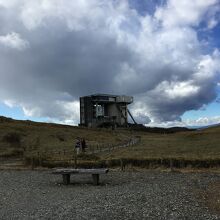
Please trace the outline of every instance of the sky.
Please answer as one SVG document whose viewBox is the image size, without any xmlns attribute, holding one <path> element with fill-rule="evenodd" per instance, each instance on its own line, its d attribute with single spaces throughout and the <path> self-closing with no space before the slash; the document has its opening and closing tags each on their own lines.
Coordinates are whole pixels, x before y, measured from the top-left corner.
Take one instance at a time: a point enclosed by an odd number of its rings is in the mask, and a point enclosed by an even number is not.
<svg viewBox="0 0 220 220">
<path fill-rule="evenodd" d="M 129 106 L 131 112 L 138 123 L 142 123 L 148 126 L 203 126 L 220 123 L 220 0 L 78 0 L 0 0 L 0 115 L 17 119 L 41 121 L 60 123 L 75 125 L 79 123 L 79 97 L 97 93 L 123 94 L 134 96 L 134 103 Z"/>
</svg>

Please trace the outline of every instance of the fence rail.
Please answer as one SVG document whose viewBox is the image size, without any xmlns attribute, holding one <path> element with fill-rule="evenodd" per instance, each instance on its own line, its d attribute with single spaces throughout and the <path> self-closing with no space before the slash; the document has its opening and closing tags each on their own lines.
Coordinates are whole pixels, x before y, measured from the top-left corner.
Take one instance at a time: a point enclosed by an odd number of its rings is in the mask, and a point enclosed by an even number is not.
<svg viewBox="0 0 220 220">
<path fill-rule="evenodd" d="M 126 147 L 132 146 L 140 142 L 141 141 L 141 137 L 139 136 L 135 136 L 137 137 L 134 137 L 122 143 L 116 144 L 109 144 L 103 147 L 99 146 L 100 145 L 94 146 L 92 148 L 91 147 L 87 153 L 88 154 L 96 154 L 102 152 L 109 152 L 113 150 L 121 148 Z"/>
<path fill-rule="evenodd" d="M 64 149 L 60 150 L 45 150 L 41 151 L 37 150 L 26 152 L 25 153 L 24 157 L 27 159 L 32 160 L 37 159 L 40 165 L 43 159 L 44 160 L 63 161 L 64 161 L 80 159 L 81 158 L 76 155 L 76 152 L 73 148 L 72 150 L 68 149 Z M 141 137 L 139 136 L 134 136 L 136 137 L 132 137 L 128 140 L 117 144 L 106 144 L 88 145 L 86 149 L 86 152 L 82 154 L 85 155 L 98 155 L 99 153 L 106 152 L 111 152 L 117 149 L 128 147 L 137 144 L 141 141 Z M 29 161 L 29 163 L 33 163 L 33 161 Z"/>
</svg>

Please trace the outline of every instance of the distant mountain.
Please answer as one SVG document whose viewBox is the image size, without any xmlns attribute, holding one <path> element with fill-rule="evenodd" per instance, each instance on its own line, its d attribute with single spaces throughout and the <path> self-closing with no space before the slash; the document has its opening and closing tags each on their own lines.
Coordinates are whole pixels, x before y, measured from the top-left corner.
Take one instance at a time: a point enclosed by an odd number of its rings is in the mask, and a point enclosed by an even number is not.
<svg viewBox="0 0 220 220">
<path fill-rule="evenodd" d="M 197 128 L 197 130 L 203 130 L 209 128 L 216 127 L 220 126 L 220 123 L 216 124 L 214 124 L 200 127 Z"/>
<path fill-rule="evenodd" d="M 3 122 L 11 122 L 15 119 L 4 117 L 4 116 L 0 116 L 0 123 Z"/>
<path fill-rule="evenodd" d="M 196 130 L 196 129 L 184 127 L 172 127 L 168 128 L 154 127 L 147 127 L 142 124 L 129 124 L 129 127 L 133 130 L 140 131 L 144 131 L 152 133 L 162 133 L 160 134 L 167 133 L 172 133 L 183 132 Z"/>
</svg>

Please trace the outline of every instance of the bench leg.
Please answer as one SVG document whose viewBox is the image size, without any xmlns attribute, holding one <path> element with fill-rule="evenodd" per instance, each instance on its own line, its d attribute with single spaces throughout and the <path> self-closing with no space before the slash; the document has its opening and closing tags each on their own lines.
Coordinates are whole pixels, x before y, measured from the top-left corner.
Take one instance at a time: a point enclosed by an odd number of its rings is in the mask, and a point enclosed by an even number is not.
<svg viewBox="0 0 220 220">
<path fill-rule="evenodd" d="M 66 186 L 67 185 L 70 183 L 70 174 L 62 174 L 63 178 L 63 182 Z"/>
<path fill-rule="evenodd" d="M 92 174 L 93 181 L 94 185 L 98 185 L 99 183 L 99 174 Z"/>
</svg>

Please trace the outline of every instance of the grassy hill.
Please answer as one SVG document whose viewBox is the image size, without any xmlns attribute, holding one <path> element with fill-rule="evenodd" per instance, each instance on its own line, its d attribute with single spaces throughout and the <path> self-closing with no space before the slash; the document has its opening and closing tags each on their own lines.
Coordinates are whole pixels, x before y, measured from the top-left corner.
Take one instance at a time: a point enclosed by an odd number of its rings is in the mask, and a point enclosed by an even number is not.
<svg viewBox="0 0 220 220">
<path fill-rule="evenodd" d="M 158 128 L 155 134 L 154 132 L 145 130 L 134 130 L 118 129 L 114 131 L 106 129 L 90 129 L 71 126 L 45 123 L 39 123 L 28 121 L 22 121 L 10 119 L 4 117 L 0 117 L 0 157 L 11 156 L 19 156 L 30 155 L 34 152 L 50 152 L 53 150 L 59 151 L 64 150 L 68 151 L 73 151 L 76 137 L 84 137 L 86 140 L 88 145 L 101 146 L 111 144 L 118 144 L 123 142 L 134 136 L 140 136 L 142 141 L 134 146 L 112 150 L 108 152 L 103 152 L 96 154 L 95 162 L 106 161 L 119 161 L 122 159 L 128 161 L 155 161 L 152 163 L 159 163 L 163 160 L 168 160 L 171 158 L 178 161 L 205 161 L 214 161 L 215 165 L 220 165 L 220 126 L 213 127 L 202 130 L 188 131 L 173 133 L 165 133 L 162 129 L 163 133 L 158 133 Z M 71 160 L 71 156 L 62 158 L 64 161 Z M 48 153 L 45 157 L 52 158 L 52 154 Z"/>
<path fill-rule="evenodd" d="M 75 145 L 76 138 L 78 137 L 85 138 L 88 145 L 92 145 L 114 143 L 118 143 L 127 139 L 128 137 L 126 133 L 122 132 L 118 133 L 110 130 L 102 129 L 90 129 L 71 126 L 54 124 L 48 123 L 40 123 L 29 121 L 24 121 L 9 119 L 11 118 L 0 117 L 0 156 L 15 156 L 23 153 L 24 151 L 29 152 L 33 151 L 37 151 L 66 150 L 73 150 Z"/>
<path fill-rule="evenodd" d="M 208 128 L 201 131 L 192 131 L 169 134 L 163 134 L 141 133 L 137 133 L 142 136 L 142 141 L 137 147 L 122 149 L 119 151 L 112 152 L 108 157 L 115 158 L 121 157 L 128 158 L 130 157 L 135 158 L 140 158 L 144 159 L 149 158 L 172 158 L 195 159 L 220 159 L 220 126 L 216 127 Z"/>
</svg>

